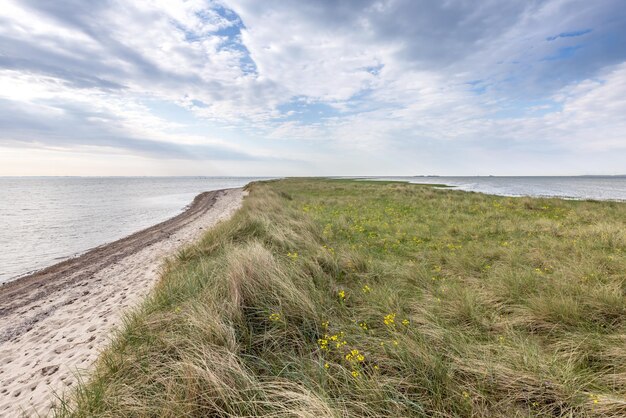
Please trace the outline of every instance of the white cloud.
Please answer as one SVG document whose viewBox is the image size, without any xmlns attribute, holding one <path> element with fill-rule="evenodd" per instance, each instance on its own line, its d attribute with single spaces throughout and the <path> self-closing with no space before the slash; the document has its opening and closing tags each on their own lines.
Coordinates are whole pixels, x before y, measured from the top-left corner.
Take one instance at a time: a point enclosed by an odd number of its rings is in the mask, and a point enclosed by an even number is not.
<svg viewBox="0 0 626 418">
<path fill-rule="evenodd" d="M 368 170 L 377 157 L 390 169 L 406 170 L 412 162 L 439 161 L 441 168 L 460 166 L 443 158 L 450 155 L 515 155 L 538 159 L 561 152 L 563 165 L 580 157 L 579 152 L 625 151 L 626 51 L 618 46 L 626 37 L 626 14 L 616 0 L 592 4 L 581 0 L 497 1 L 414 2 L 409 0 L 311 1 L 265 0 L 111 1 L 106 3 L 5 0 L 0 17 L 0 143 L 50 149 L 89 146 L 95 155 L 104 148 L 155 158 L 226 159 L 274 158 L 301 175 L 305 170 L 337 167 L 337 158 L 345 157 L 351 170 Z M 149 103 L 168 103 L 177 110 L 156 111 Z M 293 160 L 309 161 L 308 165 L 291 165 Z"/>
</svg>

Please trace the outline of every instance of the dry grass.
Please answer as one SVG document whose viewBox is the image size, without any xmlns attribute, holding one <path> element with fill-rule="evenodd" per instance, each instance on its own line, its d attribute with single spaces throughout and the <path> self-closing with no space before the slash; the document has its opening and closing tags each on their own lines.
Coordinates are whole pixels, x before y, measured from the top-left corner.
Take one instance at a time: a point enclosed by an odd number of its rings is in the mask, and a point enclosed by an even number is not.
<svg viewBox="0 0 626 418">
<path fill-rule="evenodd" d="M 167 417 L 238 416 L 434 416 L 439 417 L 626 416 L 626 204 L 522 198 L 505 198 L 404 184 L 301 179 L 254 183 L 242 210 L 171 262 L 159 285 L 140 310 L 132 314 L 110 348 L 102 355 L 93 378 L 57 409 L 58 416 L 163 416 Z"/>
</svg>

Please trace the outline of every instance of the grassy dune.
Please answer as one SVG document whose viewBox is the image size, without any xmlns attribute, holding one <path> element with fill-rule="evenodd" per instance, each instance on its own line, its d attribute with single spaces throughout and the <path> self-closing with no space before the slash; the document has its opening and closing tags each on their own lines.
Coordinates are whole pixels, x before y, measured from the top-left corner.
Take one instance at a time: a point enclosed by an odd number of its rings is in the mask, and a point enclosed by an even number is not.
<svg viewBox="0 0 626 418">
<path fill-rule="evenodd" d="M 58 416 L 155 416 L 178 417 L 225 416 L 507 416 L 626 416 L 626 203 L 497 197 L 410 184 L 301 179 L 251 184 L 244 208 L 170 263 L 159 285 L 140 310 L 132 314 L 110 348 L 102 355 L 93 378 L 77 390 L 72 400 L 57 411 Z"/>
</svg>

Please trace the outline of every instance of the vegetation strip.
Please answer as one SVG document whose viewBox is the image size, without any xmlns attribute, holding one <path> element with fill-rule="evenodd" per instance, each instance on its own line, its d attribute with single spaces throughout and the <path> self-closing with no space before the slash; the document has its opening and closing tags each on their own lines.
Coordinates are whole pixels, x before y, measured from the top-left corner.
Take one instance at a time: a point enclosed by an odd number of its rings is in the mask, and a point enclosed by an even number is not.
<svg viewBox="0 0 626 418">
<path fill-rule="evenodd" d="M 169 265 L 158 287 L 140 310 L 131 314 L 110 348 L 102 354 L 93 377 L 56 411 L 59 416 L 622 416 L 626 415 L 626 297 L 626 207 L 624 203 L 500 197 L 398 183 L 308 179 L 290 179 L 251 184 L 243 207 L 234 217 L 208 232 L 202 241 L 180 253 Z"/>
</svg>

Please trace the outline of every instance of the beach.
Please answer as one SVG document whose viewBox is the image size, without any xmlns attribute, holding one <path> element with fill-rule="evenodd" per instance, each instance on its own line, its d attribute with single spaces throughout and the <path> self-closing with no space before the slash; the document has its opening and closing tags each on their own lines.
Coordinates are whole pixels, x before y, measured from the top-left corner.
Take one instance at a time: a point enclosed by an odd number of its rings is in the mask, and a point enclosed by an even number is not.
<svg viewBox="0 0 626 418">
<path fill-rule="evenodd" d="M 49 412 L 55 398 L 88 374 L 90 367 L 107 345 L 114 330 L 121 322 L 124 313 L 141 302 L 158 280 L 165 259 L 199 238 L 206 230 L 222 220 L 230 217 L 240 206 L 245 192 L 240 188 L 201 193 L 189 207 L 178 216 L 114 242 L 93 249 L 78 257 L 70 259 L 4 285 L 0 287 L 0 416 L 45 415 Z"/>
</svg>

